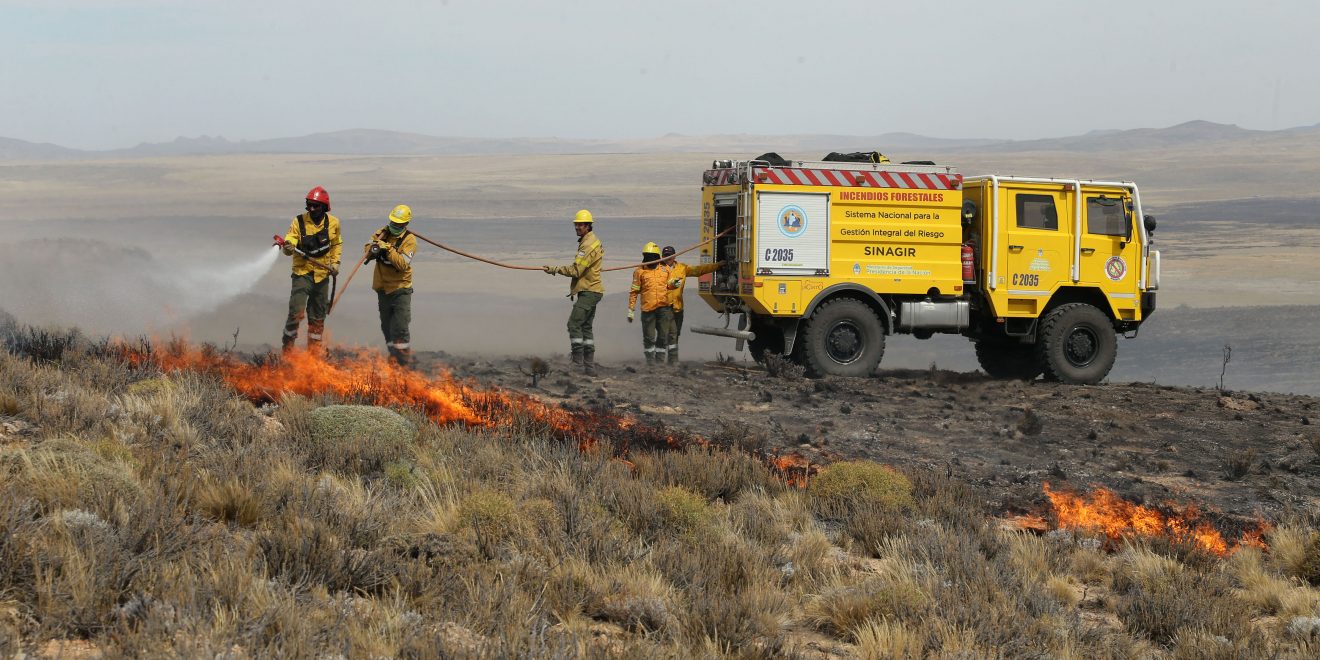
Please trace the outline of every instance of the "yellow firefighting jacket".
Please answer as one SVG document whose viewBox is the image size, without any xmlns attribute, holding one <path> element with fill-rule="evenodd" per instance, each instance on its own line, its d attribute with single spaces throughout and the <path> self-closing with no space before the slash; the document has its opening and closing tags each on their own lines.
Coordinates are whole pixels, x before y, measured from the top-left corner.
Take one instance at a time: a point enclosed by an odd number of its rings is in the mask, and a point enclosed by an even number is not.
<svg viewBox="0 0 1320 660">
<path fill-rule="evenodd" d="M 670 294 L 675 288 L 670 282 L 672 277 L 669 266 L 658 265 L 654 268 L 639 267 L 635 269 L 629 295 L 629 309 L 635 309 L 639 295 L 641 299 L 641 311 L 648 312 L 670 305 Z"/>
<path fill-rule="evenodd" d="M 699 276 L 714 272 L 718 269 L 719 264 L 715 263 L 700 265 L 689 265 L 679 262 L 670 266 L 671 279 L 678 279 L 677 287 L 669 292 L 670 302 L 675 312 L 683 311 L 683 295 L 687 277 L 699 277 Z"/>
<path fill-rule="evenodd" d="M 595 237 L 594 232 L 588 232 L 579 239 L 579 248 L 574 262 L 570 265 L 554 267 L 553 273 L 572 277 L 570 285 L 570 296 L 587 291 L 604 294 L 604 289 L 601 279 L 601 267 L 603 259 L 603 247 L 600 241 Z"/>
<path fill-rule="evenodd" d="M 377 240 L 384 241 L 393 247 L 376 260 L 372 286 L 374 290 L 389 294 L 403 288 L 411 288 L 413 271 L 411 263 L 417 248 L 417 238 L 408 230 L 396 238 L 385 227 L 373 234 L 372 241 L 364 245 L 364 253 L 368 253 Z"/>
<path fill-rule="evenodd" d="M 322 263 L 338 269 L 342 254 L 342 241 L 339 218 L 327 213 L 322 223 L 318 224 L 306 213 L 293 219 L 288 232 L 283 238 L 289 246 L 298 246 L 302 236 L 299 219 L 303 219 L 308 235 L 314 235 L 329 225 L 328 237 L 330 242 L 330 250 L 323 255 L 314 258 Z M 312 273 L 314 282 L 321 282 L 329 275 L 329 271 L 313 263 L 290 249 L 286 248 L 285 252 L 293 255 L 292 266 L 292 275 L 300 276 Z"/>
</svg>

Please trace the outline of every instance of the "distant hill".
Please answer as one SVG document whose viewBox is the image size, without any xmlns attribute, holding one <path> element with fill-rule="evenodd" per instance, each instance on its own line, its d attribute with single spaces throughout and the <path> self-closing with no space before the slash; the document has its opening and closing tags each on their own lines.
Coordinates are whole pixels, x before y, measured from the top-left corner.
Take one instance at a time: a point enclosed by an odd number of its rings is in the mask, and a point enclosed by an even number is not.
<svg viewBox="0 0 1320 660">
<path fill-rule="evenodd" d="M 374 129 L 353 129 L 275 139 L 234 141 L 221 137 L 178 138 L 166 143 L 145 143 L 126 149 L 91 151 L 71 149 L 51 144 L 40 144 L 0 137 L 0 160 L 54 160 L 236 154 L 442 155 L 708 152 L 746 153 L 772 151 L 808 158 L 815 152 L 872 150 L 1017 152 L 1032 151 L 1091 151 L 1282 140 L 1320 137 L 1320 124 L 1277 131 L 1246 130 L 1237 126 L 1197 120 L 1170 127 L 1123 130 L 1094 130 L 1082 135 L 1032 140 L 964 139 L 937 138 L 902 132 L 865 136 L 818 134 L 794 135 L 768 135 L 746 134 L 693 136 L 673 133 L 650 139 L 601 140 L 545 138 L 481 138 L 447 137 Z"/>
<path fill-rule="evenodd" d="M 47 143 L 35 143 L 9 138 L 0 137 L 0 160 L 56 160 L 84 156 L 88 153 Z"/>
<path fill-rule="evenodd" d="M 1223 144 L 1257 141 L 1288 140 L 1303 136 L 1320 136 L 1320 127 L 1313 126 L 1274 131 L 1266 131 L 1246 129 L 1233 125 L 1198 120 L 1158 129 L 1104 130 L 1091 132 L 1079 136 L 1022 141 L 1010 141 L 986 146 L 985 150 L 1001 152 L 1026 151 L 1090 151 L 1168 148 L 1192 145 Z"/>
</svg>

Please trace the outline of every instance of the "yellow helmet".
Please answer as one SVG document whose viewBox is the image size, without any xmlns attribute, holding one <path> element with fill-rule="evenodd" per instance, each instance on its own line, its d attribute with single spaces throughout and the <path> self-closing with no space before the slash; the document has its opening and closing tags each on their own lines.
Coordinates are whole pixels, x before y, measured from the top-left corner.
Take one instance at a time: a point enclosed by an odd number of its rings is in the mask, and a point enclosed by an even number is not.
<svg viewBox="0 0 1320 660">
<path fill-rule="evenodd" d="M 592 215 L 589 211 L 584 209 L 577 212 L 575 216 L 574 223 L 586 223 L 590 224 L 594 222 Z"/>
<path fill-rule="evenodd" d="M 661 252 L 660 248 L 656 243 L 652 242 L 647 242 L 643 248 L 643 254 L 653 254 L 660 257 Z"/>
<path fill-rule="evenodd" d="M 402 225 L 408 224 L 412 218 L 412 212 L 409 206 L 401 204 L 395 207 L 389 215 L 388 220 L 392 223 Z"/>
</svg>

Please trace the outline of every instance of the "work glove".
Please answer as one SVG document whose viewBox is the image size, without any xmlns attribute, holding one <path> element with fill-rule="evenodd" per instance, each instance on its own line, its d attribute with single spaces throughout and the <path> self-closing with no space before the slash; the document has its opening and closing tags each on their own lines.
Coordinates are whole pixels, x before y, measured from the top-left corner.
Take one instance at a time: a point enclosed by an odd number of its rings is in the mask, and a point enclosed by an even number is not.
<svg viewBox="0 0 1320 660">
<path fill-rule="evenodd" d="M 676 288 L 682 283 L 682 278 L 673 278 L 668 281 L 669 288 Z"/>
<path fill-rule="evenodd" d="M 282 247 L 283 253 L 287 256 L 292 256 L 294 253 L 294 247 L 291 243 L 285 242 Z"/>
<path fill-rule="evenodd" d="M 627 319 L 629 323 L 635 322 L 634 321 L 634 311 L 630 309 L 627 315 Z"/>
<path fill-rule="evenodd" d="M 551 275 L 555 275 L 555 266 L 545 265 L 541 267 L 544 271 L 544 272 Z"/>
<path fill-rule="evenodd" d="M 336 277 L 339 273 L 338 264 L 334 264 L 328 268 L 329 274 Z"/>
<path fill-rule="evenodd" d="M 390 244 L 384 241 L 379 240 L 375 243 L 381 252 L 386 252 L 391 248 Z"/>
</svg>

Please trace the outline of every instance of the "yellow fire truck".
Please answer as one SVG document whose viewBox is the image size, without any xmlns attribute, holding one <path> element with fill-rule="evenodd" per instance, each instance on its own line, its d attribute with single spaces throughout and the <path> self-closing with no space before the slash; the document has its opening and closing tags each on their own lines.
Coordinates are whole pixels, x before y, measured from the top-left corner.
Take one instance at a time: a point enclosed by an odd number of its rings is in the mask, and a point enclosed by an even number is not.
<svg viewBox="0 0 1320 660">
<path fill-rule="evenodd" d="M 725 262 L 724 267 L 700 279 L 701 298 L 726 317 L 724 327 L 692 328 L 698 332 L 746 340 L 756 360 L 772 352 L 793 358 L 814 375 L 868 376 L 883 357 L 886 334 L 905 333 L 924 339 L 936 333 L 959 333 L 972 340 L 981 367 L 994 378 L 1050 379 L 1083 385 L 1104 380 L 1117 354 L 1117 334 L 1132 336 L 1154 310 L 1160 274 L 1160 253 L 1150 247 L 1156 221 L 1143 215 L 1137 185 L 1127 182 L 1004 176 L 963 177 L 952 168 L 924 163 L 720 160 L 704 173 L 701 215 L 702 239 L 720 238 L 702 248 L 701 262 Z"/>
</svg>

